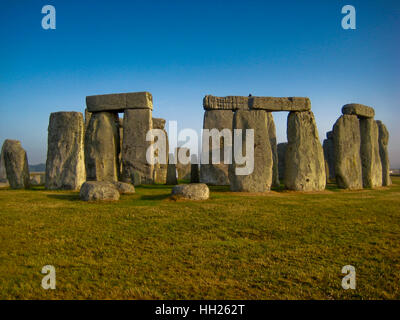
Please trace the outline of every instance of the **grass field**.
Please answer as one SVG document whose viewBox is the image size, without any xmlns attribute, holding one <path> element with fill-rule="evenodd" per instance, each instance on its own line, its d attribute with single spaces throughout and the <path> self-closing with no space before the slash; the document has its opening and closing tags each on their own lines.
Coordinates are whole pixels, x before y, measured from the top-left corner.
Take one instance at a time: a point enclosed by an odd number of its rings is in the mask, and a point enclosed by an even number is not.
<svg viewBox="0 0 400 320">
<path fill-rule="evenodd" d="M 203 202 L 175 201 L 169 198 L 171 186 L 138 186 L 136 195 L 122 196 L 118 203 L 83 203 L 76 192 L 50 192 L 39 188 L 31 190 L 0 190 L 0 299 L 328 299 L 400 299 L 400 178 L 394 178 L 394 186 L 375 190 L 351 191 L 338 190 L 332 185 L 324 192 L 307 194 L 283 191 L 260 194 L 230 193 L 226 187 L 211 187 L 211 199 Z M 341 287 L 342 269 L 346 264 L 356 267 L 357 290 L 345 290 Z M 46 265 L 52 265 L 56 268 L 57 290 L 43 290 L 41 268 Z"/>
</svg>

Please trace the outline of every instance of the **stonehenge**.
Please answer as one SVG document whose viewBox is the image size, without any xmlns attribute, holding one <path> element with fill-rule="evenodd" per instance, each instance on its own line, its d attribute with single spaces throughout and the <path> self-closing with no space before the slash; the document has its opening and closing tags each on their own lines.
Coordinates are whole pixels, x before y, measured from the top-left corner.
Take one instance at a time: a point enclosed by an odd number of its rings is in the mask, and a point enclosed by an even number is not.
<svg viewBox="0 0 400 320">
<path fill-rule="evenodd" d="M 28 161 L 26 151 L 22 147 L 20 141 L 7 139 L 3 144 L 1 153 L 4 158 L 4 164 L 8 181 L 12 189 L 24 189 L 29 187 L 30 177 L 29 172 Z"/>
<path fill-rule="evenodd" d="M 69 190 L 78 190 L 86 179 L 84 148 L 84 122 L 82 113 L 76 112 L 57 112 L 50 115 L 48 131 L 48 146 L 46 166 L 46 176 L 45 180 L 46 188 L 50 190 L 58 190 L 62 189 Z"/>
<path fill-rule="evenodd" d="M 206 95 L 203 100 L 204 115 L 201 157 L 190 153 L 190 148 L 178 147 L 171 153 L 164 119 L 152 117 L 153 107 L 153 96 L 147 92 L 126 93 L 86 96 L 86 112 L 56 112 L 50 114 L 48 130 L 48 145 L 45 178 L 40 175 L 30 175 L 26 153 L 19 141 L 5 139 L 0 158 L 0 181 L 3 185 L 7 180 L 12 188 L 18 189 L 45 184 L 47 190 L 79 190 L 82 200 L 118 200 L 120 194 L 134 194 L 136 185 L 145 184 L 158 184 L 177 185 L 179 180 L 187 180 L 191 185 L 174 187 L 173 194 L 180 197 L 206 199 L 209 193 L 207 185 L 228 186 L 233 192 L 267 192 L 273 188 L 279 188 L 282 181 L 287 190 L 307 192 L 324 190 L 328 182 L 336 181 L 337 187 L 353 190 L 391 185 L 388 149 L 389 133 L 382 121 L 375 121 L 375 110 L 371 107 L 355 103 L 347 104 L 342 107 L 342 113 L 321 144 L 310 100 L 302 97 L 253 97 L 235 96 L 219 97 Z M 287 123 L 287 142 L 277 144 L 276 128 L 272 112 L 288 112 Z M 165 149 L 154 148 L 155 154 L 149 153 L 153 144 L 158 146 L 165 136 Z M 199 192 L 201 196 L 190 196 Z M 157 132 L 149 135 L 154 128 Z M 123 118 L 118 117 L 123 112 Z M 159 154 L 160 150 L 166 154 Z"/>
</svg>

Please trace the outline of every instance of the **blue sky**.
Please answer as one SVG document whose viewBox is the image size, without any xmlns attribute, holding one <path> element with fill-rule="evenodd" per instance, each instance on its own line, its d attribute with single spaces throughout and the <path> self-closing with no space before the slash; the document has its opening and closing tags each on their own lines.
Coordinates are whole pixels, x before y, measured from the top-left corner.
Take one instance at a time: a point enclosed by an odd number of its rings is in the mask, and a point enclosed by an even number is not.
<svg viewBox="0 0 400 320">
<path fill-rule="evenodd" d="M 321 139 L 340 115 L 342 106 L 347 103 L 356 102 L 372 106 L 376 109 L 376 117 L 387 125 L 391 134 L 390 149 L 392 167 L 400 167 L 400 147 L 396 140 L 399 136 L 400 66 L 400 1 L 377 1 L 209 1 L 182 0 L 156 1 L 110 1 L 90 0 L 74 1 L 2 0 L 0 4 L 0 141 L 9 138 L 20 140 L 28 153 L 29 163 L 45 162 L 47 146 L 47 130 L 49 114 L 56 111 L 84 111 L 86 95 L 122 92 L 150 91 L 154 99 L 154 116 L 177 121 L 179 128 L 201 129 L 203 118 L 202 98 L 207 94 L 217 95 L 300 96 L 310 96 Z M 341 29 L 341 9 L 346 3 L 356 7 L 357 30 Z M 45 30 L 41 28 L 42 6 L 50 4 L 56 8 L 56 30 Z M 286 141 L 286 113 L 275 113 L 278 141 Z"/>
</svg>

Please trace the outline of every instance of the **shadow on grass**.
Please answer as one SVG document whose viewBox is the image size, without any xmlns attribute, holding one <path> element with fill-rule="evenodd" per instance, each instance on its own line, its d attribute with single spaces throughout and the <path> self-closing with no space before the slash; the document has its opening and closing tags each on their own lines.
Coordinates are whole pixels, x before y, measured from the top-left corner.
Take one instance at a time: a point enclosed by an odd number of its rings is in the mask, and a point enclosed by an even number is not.
<svg viewBox="0 0 400 320">
<path fill-rule="evenodd" d="M 140 198 L 140 200 L 144 200 L 161 201 L 170 197 L 170 194 L 160 194 L 156 195 L 142 195 Z"/>
<path fill-rule="evenodd" d="M 77 201 L 81 201 L 80 198 L 79 194 L 50 194 L 52 195 L 47 195 L 48 198 L 60 200 L 72 201 L 76 202 Z"/>
</svg>

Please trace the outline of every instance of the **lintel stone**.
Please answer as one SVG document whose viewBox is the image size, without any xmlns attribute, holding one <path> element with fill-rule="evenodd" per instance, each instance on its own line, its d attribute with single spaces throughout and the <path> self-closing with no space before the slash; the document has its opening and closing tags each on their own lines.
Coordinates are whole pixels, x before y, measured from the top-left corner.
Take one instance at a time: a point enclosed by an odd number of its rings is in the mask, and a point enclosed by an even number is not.
<svg viewBox="0 0 400 320">
<path fill-rule="evenodd" d="M 356 115 L 360 118 L 372 118 L 375 116 L 375 112 L 373 108 L 365 105 L 353 103 L 351 104 L 347 104 L 342 107 L 342 114 L 355 115 Z"/>
<path fill-rule="evenodd" d="M 109 111 L 122 112 L 126 109 L 153 109 L 153 99 L 151 93 L 147 92 L 134 92 L 130 93 L 111 94 L 88 96 L 86 98 L 86 102 L 87 108 L 89 112 L 96 112 Z"/>
</svg>

